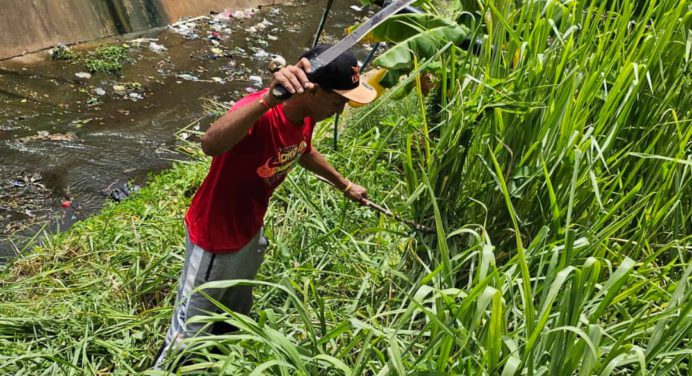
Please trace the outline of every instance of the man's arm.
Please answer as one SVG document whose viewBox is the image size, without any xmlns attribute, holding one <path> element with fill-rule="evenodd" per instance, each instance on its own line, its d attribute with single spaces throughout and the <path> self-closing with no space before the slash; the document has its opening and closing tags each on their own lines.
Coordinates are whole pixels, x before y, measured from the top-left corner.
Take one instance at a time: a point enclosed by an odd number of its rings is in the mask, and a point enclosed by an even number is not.
<svg viewBox="0 0 692 376">
<path fill-rule="evenodd" d="M 246 136 L 249 130 L 261 117 L 268 109 L 282 102 L 273 97 L 270 89 L 258 100 L 241 107 L 234 111 L 228 112 L 213 123 L 203 136 L 201 142 L 204 153 L 210 156 L 217 156 L 232 148 Z M 309 61 L 303 57 L 296 66 L 287 66 L 274 73 L 270 88 L 280 85 L 284 86 L 291 94 L 301 93 L 315 86 L 308 81 L 305 71 L 309 72 L 311 68 Z"/>
<path fill-rule="evenodd" d="M 300 158 L 299 163 L 303 168 L 324 178 L 333 184 L 338 189 L 344 192 L 347 197 L 354 201 L 363 203 L 363 199 L 367 199 L 367 190 L 363 187 L 354 183 L 350 182 L 337 172 L 331 164 L 316 149 L 312 148 L 311 151 L 305 154 Z"/>
<path fill-rule="evenodd" d="M 259 101 L 249 103 L 233 111 L 228 112 L 214 122 L 202 137 L 201 143 L 203 152 L 207 155 L 212 156 L 217 156 L 232 148 L 245 137 L 250 129 L 261 117 L 269 108 L 277 104 L 276 100 L 267 92 L 262 96 L 262 100 L 266 105 Z"/>
</svg>

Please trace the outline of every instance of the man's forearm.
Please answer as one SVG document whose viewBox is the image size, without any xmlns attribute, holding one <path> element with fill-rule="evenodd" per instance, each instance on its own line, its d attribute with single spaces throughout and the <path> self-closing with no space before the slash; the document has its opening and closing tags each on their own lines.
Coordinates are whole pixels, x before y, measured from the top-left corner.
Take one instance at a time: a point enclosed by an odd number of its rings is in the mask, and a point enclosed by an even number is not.
<svg viewBox="0 0 692 376">
<path fill-rule="evenodd" d="M 303 168 L 324 178 L 331 182 L 336 188 L 343 191 L 347 187 L 349 183 L 326 159 L 323 155 L 313 148 L 309 153 L 305 154 L 300 158 L 299 163 Z"/>
</svg>

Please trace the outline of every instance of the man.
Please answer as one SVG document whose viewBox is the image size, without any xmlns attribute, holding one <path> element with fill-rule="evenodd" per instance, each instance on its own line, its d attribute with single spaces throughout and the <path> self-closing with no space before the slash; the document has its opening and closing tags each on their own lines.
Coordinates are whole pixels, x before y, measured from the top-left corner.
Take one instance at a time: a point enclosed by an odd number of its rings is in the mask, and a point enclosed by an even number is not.
<svg viewBox="0 0 692 376">
<path fill-rule="evenodd" d="M 211 125 L 202 138 L 202 149 L 206 154 L 214 157 L 208 174 L 195 196 L 185 218 L 187 229 L 186 256 L 179 283 L 174 316 L 155 366 L 160 367 L 170 349 L 179 347 L 182 340 L 199 334 L 205 325 L 187 322 L 191 317 L 217 311 L 217 307 L 200 293 L 190 294 L 196 287 L 210 281 L 254 278 L 261 264 L 267 244 L 262 232 L 263 220 L 272 193 L 296 164 L 328 180 L 353 201 L 360 202 L 367 197 L 365 188 L 349 181 L 339 174 L 311 144 L 313 129 L 316 123 L 342 111 L 348 101 L 365 104 L 375 99 L 376 91 L 360 81 L 358 61 L 352 53 L 346 52 L 308 77 L 311 70 L 309 61 L 330 46 L 323 45 L 306 52 L 295 66 L 287 66 L 274 73 L 270 88 L 245 96 L 227 113 Z M 209 289 L 204 291 L 234 312 L 249 314 L 252 303 L 252 286 L 242 286 L 228 289 Z M 293 95 L 283 102 L 271 95 L 271 89 L 280 84 Z M 233 328 L 216 326 L 210 330 L 212 334 L 227 332 Z"/>
</svg>

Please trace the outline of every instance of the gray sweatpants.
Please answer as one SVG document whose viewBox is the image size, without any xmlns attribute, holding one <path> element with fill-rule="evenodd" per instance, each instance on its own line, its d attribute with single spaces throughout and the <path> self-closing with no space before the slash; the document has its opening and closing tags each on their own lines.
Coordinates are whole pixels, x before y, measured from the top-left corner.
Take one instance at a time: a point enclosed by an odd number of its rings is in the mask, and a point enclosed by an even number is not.
<svg viewBox="0 0 692 376">
<path fill-rule="evenodd" d="M 199 315 L 207 315 L 211 312 L 219 312 L 218 308 L 202 294 L 198 293 L 190 294 L 194 289 L 207 282 L 240 279 L 254 279 L 263 259 L 268 243 L 263 234 L 263 229 L 260 230 L 245 247 L 235 252 L 217 254 L 209 252 L 192 243 L 187 234 L 184 266 L 180 277 L 175 306 L 170 327 L 166 335 L 165 343 L 156 361 L 155 368 L 160 368 L 168 354 L 173 350 L 178 350 L 182 348 L 181 343 L 183 339 L 192 337 L 199 334 L 211 334 L 211 328 L 204 329 L 205 323 L 187 323 L 189 318 Z M 253 302 L 252 293 L 252 286 L 237 286 L 232 288 L 222 289 L 208 289 L 204 292 L 234 312 L 241 313 L 247 315 L 250 311 Z"/>
</svg>

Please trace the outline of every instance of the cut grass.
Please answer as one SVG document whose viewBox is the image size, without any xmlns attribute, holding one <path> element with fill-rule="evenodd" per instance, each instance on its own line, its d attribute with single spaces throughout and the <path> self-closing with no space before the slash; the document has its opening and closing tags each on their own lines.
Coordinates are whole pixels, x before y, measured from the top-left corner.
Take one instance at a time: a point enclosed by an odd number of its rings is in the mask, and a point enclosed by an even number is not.
<svg viewBox="0 0 692 376">
<path fill-rule="evenodd" d="M 328 123 L 317 128 L 318 147 L 348 177 L 368 188 L 372 198 L 406 217 L 437 227 L 436 236 L 412 233 L 409 229 L 365 208 L 359 208 L 304 171 L 295 171 L 274 197 L 267 220 L 270 251 L 256 284 L 256 304 L 252 318 L 227 313 L 201 320 L 224 320 L 242 329 L 237 335 L 191 338 L 188 351 L 201 359 L 180 373 L 208 367 L 221 374 L 324 374 L 371 375 L 408 374 L 594 375 L 625 374 L 684 375 L 689 374 L 691 318 L 690 258 L 692 221 L 690 95 L 688 32 L 680 21 L 689 9 L 688 1 L 659 0 L 636 10 L 627 2 L 573 1 L 550 5 L 564 7 L 562 21 L 556 25 L 542 2 L 528 2 L 516 9 L 513 2 L 497 2 L 488 7 L 490 43 L 522 54 L 516 61 L 499 52 L 471 56 L 451 46 L 439 53 L 445 90 L 424 100 L 419 90 L 398 103 L 385 99 L 351 114 L 338 153 L 329 153 Z M 127 201 L 48 240 L 45 245 L 9 264 L 0 281 L 0 369 L 11 374 L 129 374 L 146 369 L 170 320 L 174 283 L 181 266 L 183 240 L 182 215 L 209 164 L 204 161 L 178 165 Z M 444 105 L 439 115 L 423 102 L 434 98 Z M 212 345 L 221 348 L 221 355 L 209 352 Z M 199 155 L 196 145 L 185 148 Z"/>
</svg>

